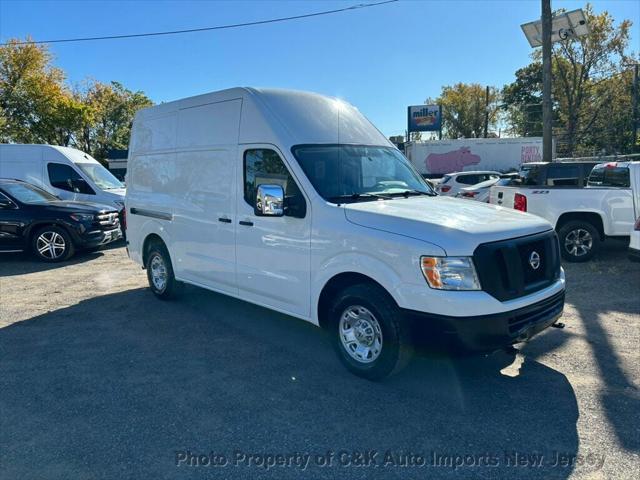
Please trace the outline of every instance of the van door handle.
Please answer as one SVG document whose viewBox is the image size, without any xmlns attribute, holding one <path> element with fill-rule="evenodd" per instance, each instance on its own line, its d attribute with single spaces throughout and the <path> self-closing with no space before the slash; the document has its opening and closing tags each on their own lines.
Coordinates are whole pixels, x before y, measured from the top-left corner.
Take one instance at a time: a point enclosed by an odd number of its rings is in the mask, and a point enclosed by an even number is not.
<svg viewBox="0 0 640 480">
<path fill-rule="evenodd" d="M 239 221 L 239 224 L 245 226 L 253 226 L 253 222 L 249 221 Z"/>
<path fill-rule="evenodd" d="M 219 216 L 218 221 L 225 223 L 231 223 L 232 221 L 231 219 L 222 217 L 220 217 Z"/>
</svg>

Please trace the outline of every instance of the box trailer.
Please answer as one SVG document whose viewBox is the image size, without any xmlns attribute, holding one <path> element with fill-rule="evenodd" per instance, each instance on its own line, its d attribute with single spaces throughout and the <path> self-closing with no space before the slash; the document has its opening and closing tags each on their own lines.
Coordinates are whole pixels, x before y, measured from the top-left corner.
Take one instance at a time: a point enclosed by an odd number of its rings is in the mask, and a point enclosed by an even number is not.
<svg viewBox="0 0 640 480">
<path fill-rule="evenodd" d="M 522 163 L 542 161 L 542 137 L 530 137 L 528 138 L 493 138 L 445 140 L 422 142 L 412 142 L 406 145 L 405 154 L 421 174 L 432 177 L 465 170 L 491 170 L 505 173 L 517 170 Z"/>
</svg>

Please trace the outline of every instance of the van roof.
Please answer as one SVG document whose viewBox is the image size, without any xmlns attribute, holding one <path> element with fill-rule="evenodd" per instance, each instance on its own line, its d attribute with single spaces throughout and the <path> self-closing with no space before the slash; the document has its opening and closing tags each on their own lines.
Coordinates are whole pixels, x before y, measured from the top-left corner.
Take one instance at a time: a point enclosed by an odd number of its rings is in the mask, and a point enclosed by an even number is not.
<svg viewBox="0 0 640 480">
<path fill-rule="evenodd" d="M 75 163 L 81 163 L 86 162 L 93 163 L 98 161 L 88 154 L 80 150 L 70 147 L 46 144 L 0 144 L 0 148 L 6 149 L 9 148 L 15 148 L 19 149 L 24 147 L 56 150 Z"/>
<path fill-rule="evenodd" d="M 140 120 L 168 115 L 184 109 L 231 100 L 242 100 L 242 113 L 238 143 L 270 143 L 279 144 L 287 148 L 299 144 L 313 144 L 342 143 L 395 146 L 353 106 L 338 98 L 305 91 L 265 88 L 238 87 L 191 97 L 154 106 L 139 111 L 136 116 L 136 120 Z"/>
</svg>

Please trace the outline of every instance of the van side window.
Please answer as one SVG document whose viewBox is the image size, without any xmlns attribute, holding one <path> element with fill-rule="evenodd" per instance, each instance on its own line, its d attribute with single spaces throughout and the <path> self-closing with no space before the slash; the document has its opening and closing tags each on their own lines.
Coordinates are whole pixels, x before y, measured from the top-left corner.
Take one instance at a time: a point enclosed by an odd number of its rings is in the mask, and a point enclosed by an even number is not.
<svg viewBox="0 0 640 480">
<path fill-rule="evenodd" d="M 252 207 L 254 206 L 257 186 L 261 184 L 277 184 L 283 187 L 285 194 L 285 215 L 299 218 L 303 218 L 306 214 L 306 202 L 299 188 L 283 162 L 279 156 L 275 151 L 267 149 L 251 149 L 244 152 L 244 200 Z"/>
<path fill-rule="evenodd" d="M 93 190 L 86 182 L 74 169 L 67 165 L 56 163 L 47 163 L 47 169 L 50 183 L 53 187 L 72 192 L 95 195 Z"/>
</svg>

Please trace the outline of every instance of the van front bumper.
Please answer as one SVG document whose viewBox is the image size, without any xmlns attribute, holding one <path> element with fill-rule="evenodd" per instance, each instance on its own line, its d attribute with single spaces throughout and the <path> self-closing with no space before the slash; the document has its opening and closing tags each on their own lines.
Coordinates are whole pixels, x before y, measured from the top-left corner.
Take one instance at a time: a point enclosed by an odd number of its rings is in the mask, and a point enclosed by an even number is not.
<svg viewBox="0 0 640 480">
<path fill-rule="evenodd" d="M 528 340 L 535 335 L 552 325 L 563 313 L 565 294 L 565 289 L 545 299 L 524 307 L 511 311 L 494 314 L 477 316 L 459 317 L 432 314 L 410 310 L 402 310 L 409 324 L 414 338 L 419 346 L 439 347 L 443 346 L 460 348 L 467 351 L 493 351 Z"/>
</svg>

